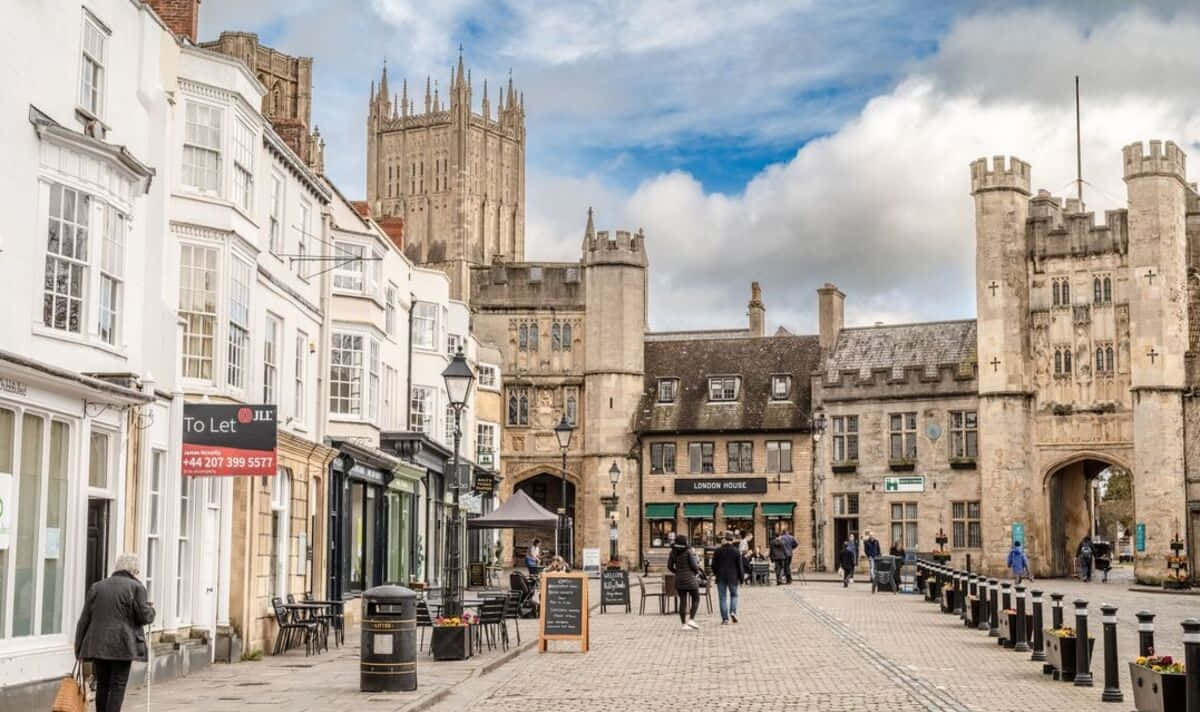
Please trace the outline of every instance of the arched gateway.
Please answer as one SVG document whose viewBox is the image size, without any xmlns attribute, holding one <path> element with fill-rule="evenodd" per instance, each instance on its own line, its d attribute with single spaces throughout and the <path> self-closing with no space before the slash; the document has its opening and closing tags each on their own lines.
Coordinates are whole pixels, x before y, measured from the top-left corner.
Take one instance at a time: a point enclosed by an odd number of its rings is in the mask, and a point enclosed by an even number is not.
<svg viewBox="0 0 1200 712">
<path fill-rule="evenodd" d="M 1044 471 L 1042 481 L 1046 518 L 1045 537 L 1039 549 L 1042 575 L 1063 576 L 1076 574 L 1075 553 L 1084 536 L 1096 534 L 1100 540 L 1111 540 L 1115 550 L 1117 543 L 1113 532 L 1098 531 L 1097 522 L 1100 493 L 1095 487 L 1104 474 L 1114 467 L 1129 470 L 1128 464 L 1110 454 L 1087 451 L 1074 454 L 1055 463 Z"/>
</svg>

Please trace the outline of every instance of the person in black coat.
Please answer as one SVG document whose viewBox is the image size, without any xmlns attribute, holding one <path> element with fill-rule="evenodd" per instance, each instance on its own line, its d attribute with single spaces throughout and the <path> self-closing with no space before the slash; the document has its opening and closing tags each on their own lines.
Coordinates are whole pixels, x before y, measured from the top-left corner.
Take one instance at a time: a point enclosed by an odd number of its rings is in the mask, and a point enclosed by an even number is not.
<svg viewBox="0 0 1200 712">
<path fill-rule="evenodd" d="M 788 556 L 788 551 L 785 541 L 781 535 L 777 535 L 770 540 L 770 557 L 774 564 L 775 572 L 776 584 L 781 586 L 784 582 L 786 577 L 786 564 Z"/>
<path fill-rule="evenodd" d="M 738 588 L 745 575 L 745 568 L 733 534 L 727 533 L 722 544 L 713 555 L 711 566 L 717 587 L 722 625 L 728 624 L 730 620 L 737 624 Z"/>
<path fill-rule="evenodd" d="M 124 554 L 118 557 L 113 575 L 95 583 L 89 588 L 75 634 L 75 654 L 77 659 L 92 661 L 97 682 L 96 712 L 121 712 L 132 660 L 147 662 L 147 645 L 143 628 L 155 620 L 155 610 L 147 600 L 146 587 L 138 580 L 139 562 L 137 554 Z"/>
<path fill-rule="evenodd" d="M 843 586 L 847 587 L 853 575 L 856 564 L 856 552 L 851 542 L 847 540 L 839 554 L 839 566 L 843 572 Z"/>
<path fill-rule="evenodd" d="M 671 549 L 668 561 L 668 570 L 675 574 L 675 584 L 678 600 L 678 609 L 682 625 L 684 630 L 698 630 L 698 625 L 694 620 L 699 604 L 699 590 L 702 570 L 696 557 L 688 545 L 687 537 L 681 534 L 676 537 Z"/>
</svg>

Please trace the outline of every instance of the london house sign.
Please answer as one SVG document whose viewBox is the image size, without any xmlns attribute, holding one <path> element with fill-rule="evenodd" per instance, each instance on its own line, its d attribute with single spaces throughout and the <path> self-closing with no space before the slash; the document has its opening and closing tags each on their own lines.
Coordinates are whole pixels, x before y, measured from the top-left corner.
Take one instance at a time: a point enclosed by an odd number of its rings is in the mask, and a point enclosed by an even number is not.
<svg viewBox="0 0 1200 712">
<path fill-rule="evenodd" d="M 762 494 L 767 492 L 767 478 L 675 478 L 674 483 L 674 493 L 678 495 L 695 494 Z"/>
</svg>

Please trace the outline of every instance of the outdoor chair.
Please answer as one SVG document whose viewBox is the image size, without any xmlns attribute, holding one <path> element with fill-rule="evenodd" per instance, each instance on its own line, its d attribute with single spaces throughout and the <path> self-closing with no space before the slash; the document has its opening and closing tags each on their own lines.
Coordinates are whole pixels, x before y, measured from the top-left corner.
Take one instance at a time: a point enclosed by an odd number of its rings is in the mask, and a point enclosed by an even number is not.
<svg viewBox="0 0 1200 712">
<path fill-rule="evenodd" d="M 755 584 L 768 585 L 770 578 L 770 566 L 768 562 L 760 560 L 756 560 L 751 563 L 752 571 L 751 583 Z"/>
<path fill-rule="evenodd" d="M 711 593 L 713 584 L 712 585 L 711 578 L 702 578 L 699 584 L 699 590 L 705 601 L 708 614 L 712 614 L 713 610 Z"/>
<path fill-rule="evenodd" d="M 497 644 L 502 645 L 504 650 L 508 650 L 508 637 L 504 619 L 504 615 L 506 604 L 506 599 L 495 598 L 485 601 L 481 607 L 478 628 L 480 632 L 486 634 L 488 649 L 493 650 Z M 479 649 L 482 653 L 481 643 Z"/>
<path fill-rule="evenodd" d="M 795 573 L 797 581 L 802 584 L 807 584 L 807 580 L 805 575 L 807 563 L 805 560 L 799 563 Z"/>
<path fill-rule="evenodd" d="M 665 582 L 661 579 L 648 581 L 640 575 L 635 575 L 636 584 L 641 590 L 641 597 L 639 609 L 639 615 L 644 615 L 645 606 L 647 598 L 658 598 L 660 610 L 660 615 L 665 614 L 665 599 L 666 595 L 664 589 Z M 648 590 L 648 586 L 656 588 L 654 590 Z"/>
<path fill-rule="evenodd" d="M 316 641 L 317 625 L 316 621 L 293 621 L 283 606 L 283 600 L 275 596 L 271 601 L 279 630 L 277 634 L 273 651 L 273 655 L 279 655 L 297 643 L 297 639 L 302 640 L 305 646 L 306 656 L 312 654 L 313 646 Z"/>
<path fill-rule="evenodd" d="M 433 620 L 430 614 L 427 602 L 418 598 L 416 606 L 416 616 L 417 626 L 419 630 L 419 635 L 418 652 L 423 646 L 424 628 L 433 628 Z M 432 655 L 432 648 L 429 653 Z M 432 639 L 432 631 L 431 633 L 431 641 Z"/>
<path fill-rule="evenodd" d="M 527 578 L 518 571 L 513 571 L 510 575 L 510 590 L 519 592 L 521 596 L 519 603 L 518 613 L 521 617 L 530 618 L 538 617 L 539 611 L 539 606 L 534 600 L 534 589 Z"/>
<path fill-rule="evenodd" d="M 332 630 L 334 639 L 335 647 L 344 644 L 344 614 L 339 606 L 333 605 L 329 605 L 325 611 L 314 616 L 325 625 L 327 631 Z M 303 597 L 305 602 L 311 602 L 314 600 L 311 592 L 306 592 Z"/>
<path fill-rule="evenodd" d="M 509 591 L 505 599 L 505 608 L 504 615 L 506 619 L 513 619 L 517 644 L 520 645 L 520 638 L 519 625 L 520 613 L 521 593 L 518 591 Z"/>
</svg>

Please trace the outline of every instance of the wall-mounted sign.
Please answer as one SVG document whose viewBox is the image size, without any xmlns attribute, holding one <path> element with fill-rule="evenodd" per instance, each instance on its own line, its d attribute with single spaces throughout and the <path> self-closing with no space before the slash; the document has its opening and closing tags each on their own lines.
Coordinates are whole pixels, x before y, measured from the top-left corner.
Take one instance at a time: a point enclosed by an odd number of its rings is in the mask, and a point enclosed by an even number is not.
<svg viewBox="0 0 1200 712">
<path fill-rule="evenodd" d="M 1137 552 L 1145 552 L 1146 548 L 1146 528 L 1145 523 L 1140 522 L 1136 524 L 1135 531 L 1135 544 Z"/>
<path fill-rule="evenodd" d="M 894 476 L 894 477 L 884 477 L 885 492 L 890 493 L 903 493 L 924 492 L 925 488 L 925 483 L 924 476 Z"/>
<path fill-rule="evenodd" d="M 185 404 L 183 419 L 182 476 L 273 476 L 276 471 L 277 414 L 275 405 L 243 405 Z"/>
<path fill-rule="evenodd" d="M 477 461 L 480 466 L 490 468 L 494 466 L 494 455 L 492 450 L 488 449 L 481 449 L 477 451 Z"/>
<path fill-rule="evenodd" d="M 1025 530 L 1024 523 L 1014 522 L 1011 527 L 1011 533 L 1013 542 L 1019 542 L 1022 548 L 1025 549 Z"/>
<path fill-rule="evenodd" d="M 768 478 L 675 478 L 674 483 L 674 493 L 682 495 L 687 494 L 711 494 L 715 493 L 738 494 L 762 494 L 767 492 Z"/>
<path fill-rule="evenodd" d="M 12 499 L 12 481 L 13 477 L 11 473 L 0 473 L 0 550 L 7 550 L 10 545 L 9 541 L 11 531 L 12 509 L 15 505 Z"/>
<path fill-rule="evenodd" d="M 475 476 L 474 490 L 479 494 L 484 495 L 490 495 L 494 493 L 495 489 L 495 477 L 492 473 L 478 472 Z"/>
</svg>

